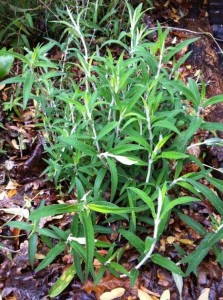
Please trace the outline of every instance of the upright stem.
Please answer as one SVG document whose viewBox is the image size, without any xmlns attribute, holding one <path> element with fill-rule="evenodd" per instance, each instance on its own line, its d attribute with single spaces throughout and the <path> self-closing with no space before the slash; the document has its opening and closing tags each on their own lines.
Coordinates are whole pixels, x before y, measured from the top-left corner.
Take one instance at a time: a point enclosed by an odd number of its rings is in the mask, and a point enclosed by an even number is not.
<svg viewBox="0 0 223 300">
<path fill-rule="evenodd" d="M 163 200 L 162 197 L 162 193 L 160 189 L 159 188 L 158 203 L 156 217 L 154 221 L 154 228 L 153 239 L 154 241 L 146 255 L 142 260 L 135 268 L 135 269 L 139 269 L 151 256 L 155 248 L 156 242 L 158 237 L 158 233 L 160 221 L 160 218 Z"/>
<path fill-rule="evenodd" d="M 146 117 L 147 123 L 147 127 L 149 134 L 149 138 L 151 150 L 153 147 L 153 136 L 151 124 L 150 113 L 149 108 L 146 102 L 144 102 Z M 153 161 L 151 154 L 151 152 L 149 152 L 148 157 L 148 167 L 147 171 L 146 184 L 149 183 L 150 178 L 151 174 L 151 170 Z"/>
</svg>

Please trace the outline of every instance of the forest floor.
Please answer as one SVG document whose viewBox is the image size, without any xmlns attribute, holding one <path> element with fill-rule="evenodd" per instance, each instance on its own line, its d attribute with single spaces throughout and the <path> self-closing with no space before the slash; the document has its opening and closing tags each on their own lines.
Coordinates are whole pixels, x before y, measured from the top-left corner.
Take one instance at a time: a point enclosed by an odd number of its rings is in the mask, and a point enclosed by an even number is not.
<svg viewBox="0 0 223 300">
<path fill-rule="evenodd" d="M 37 125 L 33 120 L 34 108 L 30 105 L 20 119 L 12 114 L 10 120 L 6 119 L 4 111 L 0 111 L 0 122 L 5 126 L 0 131 L 0 137 L 3 148 L 7 149 L 7 153 L 0 155 L 0 265 L 0 298 L 9 300 L 19 299 L 23 300 L 28 299 L 36 300 L 49 299 L 47 295 L 50 288 L 72 259 L 69 254 L 60 257 L 46 269 L 36 273 L 31 269 L 28 258 L 28 244 L 26 232 L 8 227 L 2 226 L 11 219 L 24 219 L 29 213 L 30 209 L 37 207 L 43 198 L 47 204 L 54 204 L 61 200 L 65 201 L 69 197 L 64 193 L 58 192 L 52 183 L 39 176 L 46 166 L 43 161 L 44 153 Z M 198 74 L 206 81 L 208 97 L 223 93 L 223 71 L 221 67 L 221 61 L 217 53 L 219 49 L 211 36 L 207 34 L 211 32 L 205 5 L 201 10 L 198 15 L 191 10 L 191 5 L 184 1 L 179 5 L 177 1 L 154 1 L 156 8 L 148 19 L 144 21 L 153 26 L 158 19 L 162 25 L 170 28 L 169 38 L 174 43 L 196 36 L 201 38 L 186 51 L 193 51 L 191 56 L 181 69 L 181 78 L 186 81 L 189 77 L 196 78 Z M 57 299 L 72 299 L 81 300 L 100 299 L 101 294 L 119 287 L 124 288 L 126 293 L 121 297 L 110 298 L 131 300 L 139 299 L 138 290 L 143 291 L 140 299 L 170 299 L 165 297 L 164 291 L 170 291 L 171 299 L 179 299 L 178 291 L 172 275 L 169 271 L 149 262 L 142 269 L 135 287 L 131 287 L 128 279 L 122 278 L 116 278 L 108 273 L 100 282 L 98 286 L 94 286 L 93 282 L 89 281 L 82 285 L 78 280 L 74 280 Z M 209 253 L 200 265 L 196 276 L 192 274 L 184 280 L 183 293 L 183 299 L 189 300 L 204 299 L 223 299 L 223 271 L 221 266 L 216 262 L 213 254 Z M 197 247 L 201 237 L 175 215 L 172 215 L 168 228 L 157 246 L 163 255 L 176 259 L 178 254 L 173 246 L 174 241 L 180 241 L 186 253 Z M 193 209 L 185 206 L 184 213 L 203 224 L 208 231 L 210 224 L 209 214 L 217 214 L 212 207 L 206 200 L 193 205 Z M 206 155 L 209 164 L 217 168 L 222 167 L 223 151 L 213 146 Z M 69 226 L 72 218 L 68 215 L 58 217 L 45 220 L 45 225 L 54 225 L 63 229 Z M 223 123 L 223 105 L 218 104 L 210 111 L 204 112 L 207 119 Z M 14 86 L 7 86 L 0 90 L 1 101 L 6 102 Z M 40 260 L 47 252 L 47 247 L 42 244 L 35 259 Z M 136 258 L 133 252 L 127 250 L 125 254 L 126 261 L 132 264 Z M 223 177 L 218 171 L 216 175 L 218 178 Z M 218 132 L 219 137 L 223 137 L 221 132 Z M 26 149 L 22 150 L 25 143 Z"/>
</svg>

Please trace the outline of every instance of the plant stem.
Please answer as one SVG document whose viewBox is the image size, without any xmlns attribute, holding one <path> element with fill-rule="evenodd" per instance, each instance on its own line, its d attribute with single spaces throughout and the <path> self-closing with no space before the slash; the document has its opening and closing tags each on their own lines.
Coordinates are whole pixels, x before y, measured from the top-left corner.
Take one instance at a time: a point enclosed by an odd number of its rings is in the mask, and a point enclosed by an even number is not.
<svg viewBox="0 0 223 300">
<path fill-rule="evenodd" d="M 135 269 L 139 269 L 151 256 L 155 248 L 156 242 L 158 238 L 158 233 L 160 221 L 161 221 L 160 218 L 162 206 L 162 194 L 160 188 L 159 190 L 158 201 L 158 205 L 157 210 L 156 217 L 154 221 L 154 230 L 153 237 L 154 241 L 150 248 L 149 253 L 148 251 L 146 255 L 142 260 L 135 268 Z"/>
</svg>

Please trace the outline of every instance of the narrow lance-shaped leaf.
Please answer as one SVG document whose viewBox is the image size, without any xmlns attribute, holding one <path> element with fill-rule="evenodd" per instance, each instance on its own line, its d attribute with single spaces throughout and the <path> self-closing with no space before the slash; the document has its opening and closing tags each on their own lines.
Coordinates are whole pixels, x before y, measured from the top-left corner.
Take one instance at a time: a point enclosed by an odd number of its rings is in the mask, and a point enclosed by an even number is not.
<svg viewBox="0 0 223 300">
<path fill-rule="evenodd" d="M 202 128 L 200 129 L 209 130 L 207 131 L 218 130 L 223 131 L 223 125 L 222 123 L 214 122 L 203 122 L 200 127 Z"/>
<path fill-rule="evenodd" d="M 151 259 L 154 263 L 159 265 L 174 273 L 175 273 L 181 276 L 184 276 L 184 274 L 180 268 L 173 262 L 169 259 L 158 254 L 153 254 L 151 257 Z"/>
<path fill-rule="evenodd" d="M 120 233 L 127 239 L 129 243 L 133 245 L 140 253 L 141 254 L 143 254 L 145 249 L 145 243 L 136 235 L 131 232 L 126 230 L 120 229 L 119 232 Z"/>
<path fill-rule="evenodd" d="M 30 236 L 28 244 L 28 254 L 30 263 L 32 268 L 34 267 L 35 255 L 37 251 L 37 247 L 38 239 L 37 233 L 34 233 Z"/>
<path fill-rule="evenodd" d="M 177 133 L 177 134 L 181 134 L 180 133 L 176 126 L 173 126 L 175 125 L 167 120 L 160 120 L 162 121 L 158 121 L 154 123 L 153 123 L 152 127 L 157 127 L 166 128 Z"/>
<path fill-rule="evenodd" d="M 52 216 L 60 214 L 75 212 L 80 210 L 79 204 L 67 205 L 69 204 L 55 204 L 53 205 L 47 206 L 36 210 L 31 212 L 29 219 L 31 220 L 35 220 L 43 217 Z"/>
<path fill-rule="evenodd" d="M 74 276 L 76 273 L 75 266 L 73 265 L 72 264 L 69 268 L 65 269 L 60 277 L 54 284 L 51 288 L 49 292 L 49 296 L 53 298 L 57 296 L 62 293 L 63 290 L 67 287 L 74 277 Z"/>
<path fill-rule="evenodd" d="M 48 252 L 46 256 L 36 269 L 36 272 L 41 270 L 49 265 L 58 255 L 64 251 L 66 247 L 66 243 L 62 242 L 60 242 L 53 248 Z"/>
<path fill-rule="evenodd" d="M 119 207 L 116 205 L 112 203 L 108 203 L 106 204 L 102 201 L 98 201 L 94 204 L 95 203 L 91 203 L 87 204 L 87 207 L 91 210 L 98 212 L 100 212 L 106 214 L 111 213 L 109 214 L 114 214 L 123 215 L 124 218 L 126 213 L 131 213 L 132 211 L 139 212 L 147 210 L 148 210 L 148 206 L 144 205 L 145 206 L 135 207 Z M 127 216 L 126 217 L 128 220 Z"/>
<path fill-rule="evenodd" d="M 118 122 L 116 121 L 108 123 L 99 133 L 98 133 L 96 141 L 97 141 L 101 139 L 107 134 L 110 132 L 117 126 Z"/>
<path fill-rule="evenodd" d="M 86 262 L 85 260 L 86 266 L 85 277 L 87 278 L 89 273 L 91 269 L 92 268 L 95 248 L 94 231 L 91 219 L 91 217 L 89 216 L 87 211 L 83 211 L 80 215 L 81 215 L 81 219 L 83 223 L 85 237 L 86 239 Z"/>
<path fill-rule="evenodd" d="M 185 181 L 191 183 L 194 187 L 195 188 L 205 196 L 216 209 L 221 215 L 222 217 L 223 215 L 223 208 L 222 201 L 211 189 L 196 181 L 188 178 L 184 178 Z"/>
<path fill-rule="evenodd" d="M 111 175 L 111 202 L 114 198 L 117 190 L 118 182 L 118 174 L 115 162 L 112 159 L 108 158 L 107 159 L 107 160 L 109 167 Z"/>
<path fill-rule="evenodd" d="M 182 213 L 178 212 L 177 213 L 180 219 L 184 222 L 190 227 L 194 230 L 201 235 L 205 235 L 206 233 L 206 231 L 204 227 L 199 223 L 192 218 Z"/>
<path fill-rule="evenodd" d="M 23 92 L 23 109 L 26 109 L 27 105 L 30 95 L 32 87 L 34 80 L 34 74 L 30 69 L 26 74 L 24 81 Z"/>
<path fill-rule="evenodd" d="M 205 108 L 210 105 L 212 105 L 223 102 L 223 95 L 217 95 L 215 96 L 214 96 L 209 99 L 205 101 L 204 100 L 203 107 Z"/>
<path fill-rule="evenodd" d="M 81 141 L 76 139 L 71 135 L 72 136 L 66 137 L 59 137 L 58 139 L 62 142 L 69 145 L 82 152 L 86 154 L 87 155 L 91 156 L 95 156 L 97 153 L 95 148 L 90 145 L 87 144 Z"/>
<path fill-rule="evenodd" d="M 155 220 L 156 216 L 155 207 L 152 199 L 143 191 L 137 188 L 133 187 L 129 187 L 129 189 L 130 189 L 138 195 L 148 206 L 151 211 L 153 217 Z"/>
<path fill-rule="evenodd" d="M 200 199 L 194 197 L 186 196 L 184 197 L 180 197 L 174 200 L 173 200 L 170 202 L 168 204 L 164 209 L 162 213 L 161 218 L 162 219 L 168 211 L 172 210 L 175 206 L 189 203 L 194 202 L 200 201 Z"/>
<path fill-rule="evenodd" d="M 166 151 L 163 152 L 159 155 L 155 157 L 154 161 L 158 159 L 159 158 L 173 159 L 174 160 L 187 158 L 189 156 L 187 155 L 186 154 L 174 151 L 168 151 L 164 152 Z"/>
</svg>

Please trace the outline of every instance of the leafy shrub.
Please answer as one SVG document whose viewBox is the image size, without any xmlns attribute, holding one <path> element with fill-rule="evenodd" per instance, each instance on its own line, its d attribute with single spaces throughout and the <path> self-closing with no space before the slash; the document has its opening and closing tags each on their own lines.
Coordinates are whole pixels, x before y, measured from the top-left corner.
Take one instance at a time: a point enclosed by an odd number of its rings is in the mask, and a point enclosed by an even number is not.
<svg viewBox="0 0 223 300">
<path fill-rule="evenodd" d="M 191 78 L 186 86 L 178 77 L 178 69 L 188 56 L 169 68 L 168 63 L 178 51 L 195 41 L 195 39 L 183 42 L 176 46 L 165 46 L 168 30 L 163 31 L 158 24 L 156 41 L 149 41 L 148 36 L 152 33 L 140 23 L 143 13 L 141 4 L 135 10 L 127 3 L 130 22 L 129 29 L 120 33 L 118 40 L 109 40 L 92 50 L 87 43 L 88 36 L 82 31 L 81 22 L 82 11 L 79 15 L 74 15 L 67 9 L 70 22 L 63 20 L 68 41 L 66 45 L 58 45 L 64 53 L 65 61 L 53 64 L 45 54 L 57 43 L 52 41 L 43 46 L 39 46 L 23 55 L 11 51 L 9 53 L 23 62 L 23 74 L 14 78 L 6 79 L 3 83 L 17 82 L 23 97 L 23 109 L 26 109 L 28 102 L 34 98 L 38 103 L 43 122 L 43 130 L 47 139 L 45 148 L 48 154 L 48 166 L 44 172 L 58 187 L 66 183 L 69 187 L 68 193 L 75 193 L 76 204 L 56 204 L 41 208 L 31 213 L 29 223 L 11 221 L 8 225 L 30 231 L 29 240 L 29 253 L 32 266 L 34 266 L 34 255 L 37 249 L 38 235 L 43 236 L 50 250 L 36 270 L 40 270 L 48 265 L 68 247 L 74 258 L 74 263 L 63 275 L 71 280 L 76 273 L 82 282 L 91 274 L 97 284 L 107 269 L 116 276 L 123 274 L 130 277 L 132 284 L 138 274 L 138 269 L 149 259 L 180 276 L 189 275 L 212 248 L 221 261 L 217 243 L 223 237 L 222 224 L 218 224 L 215 231 L 207 233 L 202 225 L 186 216 L 176 207 L 180 205 L 189 205 L 204 198 L 208 199 L 218 212 L 223 215 L 222 201 L 214 192 L 200 182 L 204 178 L 222 192 L 221 182 L 211 176 L 211 169 L 205 169 L 197 157 L 190 154 L 189 150 L 194 136 L 199 129 L 210 130 L 222 130 L 222 124 L 205 122 L 200 112 L 209 105 L 222 101 L 221 95 L 206 100 L 204 86 L 201 90 L 196 82 Z M 178 212 L 180 218 L 204 237 L 199 247 L 193 252 L 181 260 L 178 264 L 155 252 L 155 247 L 167 225 L 172 211 Z M 122 265 L 122 257 L 126 247 L 118 247 L 113 243 L 100 241 L 100 234 L 113 234 L 112 223 L 120 223 L 117 233 L 139 252 L 138 263 L 133 270 L 127 270 Z M 38 228 L 39 218 L 74 212 L 73 221 L 70 228 L 65 232 L 54 226 L 49 229 Z M 104 46 L 113 44 L 123 46 L 124 50 L 117 58 Z M 60 278 L 49 294 L 54 297 L 66 287 Z M 195 173 L 184 174 L 184 166 L 189 163 L 197 164 L 200 170 Z M 94 257 L 101 263 L 100 271 L 95 273 L 93 265 Z M 219 143 L 219 139 L 208 139 L 200 142 L 209 145 Z M 74 70 L 81 72 L 82 76 L 78 83 L 74 78 Z M 188 191 L 188 196 L 179 196 L 182 188 Z M 184 273 L 179 264 L 187 264 L 187 269 Z M 102 256 L 99 250 L 105 249 L 106 255 Z M 152 236 L 147 234 L 153 228 Z"/>
</svg>

